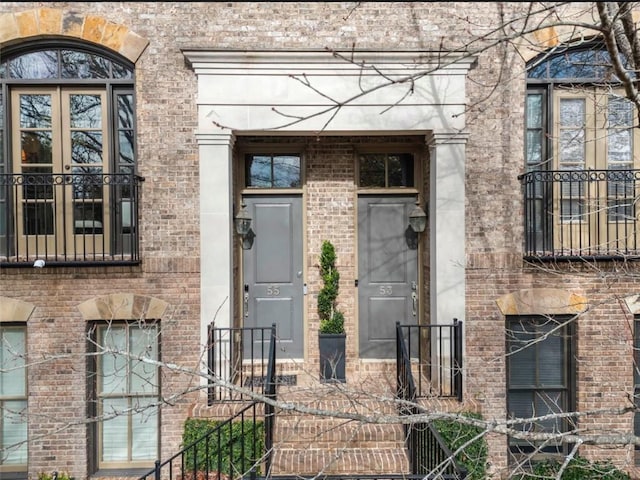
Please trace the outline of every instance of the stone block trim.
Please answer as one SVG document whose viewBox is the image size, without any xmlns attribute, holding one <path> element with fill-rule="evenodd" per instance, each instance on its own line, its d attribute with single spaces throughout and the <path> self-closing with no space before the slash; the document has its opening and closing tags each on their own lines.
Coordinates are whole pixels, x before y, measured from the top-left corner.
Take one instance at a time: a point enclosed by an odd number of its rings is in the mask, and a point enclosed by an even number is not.
<svg viewBox="0 0 640 480">
<path fill-rule="evenodd" d="M 498 306 L 503 315 L 547 315 L 576 314 L 584 312 L 587 307 L 587 299 L 580 295 L 563 290 L 551 288 L 537 288 L 533 289 L 527 289 L 507 294 L 496 300 Z"/>
<path fill-rule="evenodd" d="M 0 297 L 0 323 L 13 321 L 20 322 L 24 322 L 28 321 L 36 307 L 30 303 L 15 299 L 6 297 Z"/>
<path fill-rule="evenodd" d="M 90 15 L 83 16 L 73 12 L 65 12 L 61 10 L 52 8 L 40 8 L 14 13 L 8 13 L 0 15 L 0 49 L 4 44 L 13 43 L 33 37 L 39 37 L 47 35 L 54 35 L 70 37 L 100 45 L 116 52 L 135 63 L 149 43 L 149 41 L 131 31 L 127 26 L 112 22 L 103 17 Z"/>
<path fill-rule="evenodd" d="M 130 293 L 123 293 L 121 294 L 113 294 L 88 300 L 79 305 L 78 308 L 85 321 L 96 320 L 137 319 L 161 319 L 168 305 L 167 303 L 156 298 Z"/>
</svg>

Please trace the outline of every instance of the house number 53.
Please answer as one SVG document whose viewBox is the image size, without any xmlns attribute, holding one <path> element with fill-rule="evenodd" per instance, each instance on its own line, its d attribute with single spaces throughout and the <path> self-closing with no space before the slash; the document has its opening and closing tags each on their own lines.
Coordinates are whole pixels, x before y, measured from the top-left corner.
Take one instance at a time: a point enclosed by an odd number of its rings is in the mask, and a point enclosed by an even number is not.
<svg viewBox="0 0 640 480">
<path fill-rule="evenodd" d="M 278 296 L 280 293 L 279 287 L 271 285 L 267 287 L 267 295 L 270 296 Z"/>
<path fill-rule="evenodd" d="M 391 296 L 393 293 L 392 287 L 391 285 L 387 285 L 385 286 L 380 286 L 379 289 L 379 294 L 385 296 Z"/>
</svg>

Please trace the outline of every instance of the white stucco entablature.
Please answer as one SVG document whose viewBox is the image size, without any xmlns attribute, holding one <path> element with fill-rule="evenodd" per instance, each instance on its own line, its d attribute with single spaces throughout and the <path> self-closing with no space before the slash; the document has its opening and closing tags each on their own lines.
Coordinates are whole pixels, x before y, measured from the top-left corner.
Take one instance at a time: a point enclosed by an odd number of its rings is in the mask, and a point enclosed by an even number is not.
<svg viewBox="0 0 640 480">
<path fill-rule="evenodd" d="M 398 51 L 265 51 L 194 49 L 182 49 L 185 59 L 197 76 L 198 125 L 196 133 L 199 149 L 201 262 L 201 316 L 203 341 L 206 340 L 206 325 L 213 321 L 220 327 L 230 327 L 233 316 L 233 182 L 232 175 L 233 145 L 236 137 L 244 135 L 423 135 L 430 152 L 428 205 L 430 224 L 430 316 L 432 323 L 450 323 L 455 318 L 463 321 L 465 314 L 465 147 L 467 136 L 465 132 L 466 76 L 476 61 L 474 56 L 461 52 Z"/>
<path fill-rule="evenodd" d="M 334 132 L 408 131 L 412 132 L 440 129 L 461 131 L 464 127 L 465 81 L 467 71 L 473 66 L 475 58 L 462 53 L 357 51 L 353 52 L 303 51 L 238 51 L 184 50 L 184 55 L 198 76 L 198 109 L 200 132 L 218 127 L 244 131 L 276 131 L 315 132 L 327 130 Z"/>
</svg>

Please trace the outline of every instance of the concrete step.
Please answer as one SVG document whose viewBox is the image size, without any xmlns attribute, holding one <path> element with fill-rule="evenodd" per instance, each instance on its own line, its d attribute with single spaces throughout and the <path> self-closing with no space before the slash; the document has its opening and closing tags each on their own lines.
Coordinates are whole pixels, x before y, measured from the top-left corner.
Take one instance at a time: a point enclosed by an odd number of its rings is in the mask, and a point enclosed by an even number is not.
<svg viewBox="0 0 640 480">
<path fill-rule="evenodd" d="M 408 460 L 404 450 L 392 449 L 380 449 L 350 448 L 342 449 L 308 448 L 303 450 L 297 449 L 278 449 L 274 452 L 271 471 L 273 475 L 296 474 L 296 475 L 339 474 L 359 474 L 363 475 L 397 473 L 409 473 Z"/>
</svg>

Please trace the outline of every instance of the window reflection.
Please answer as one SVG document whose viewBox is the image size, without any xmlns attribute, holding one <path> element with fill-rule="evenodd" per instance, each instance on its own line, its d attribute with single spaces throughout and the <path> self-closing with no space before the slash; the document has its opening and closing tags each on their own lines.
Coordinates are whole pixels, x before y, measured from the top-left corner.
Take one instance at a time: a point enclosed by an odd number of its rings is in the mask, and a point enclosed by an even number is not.
<svg viewBox="0 0 640 480">
<path fill-rule="evenodd" d="M 248 155 L 246 158 L 246 179 L 247 187 L 264 188 L 299 188 L 301 184 L 300 156 L 294 155 Z"/>
<path fill-rule="evenodd" d="M 23 54 L 6 61 L 0 63 L 0 78 L 27 79 L 52 79 L 56 78 L 67 79 L 106 79 L 110 78 L 121 79 L 133 79 L 133 70 L 128 66 L 108 59 L 98 54 L 81 51 L 48 49 Z"/>
<path fill-rule="evenodd" d="M 367 154 L 360 156 L 359 163 L 359 186 L 367 188 L 414 187 L 414 160 L 412 154 Z"/>
</svg>

